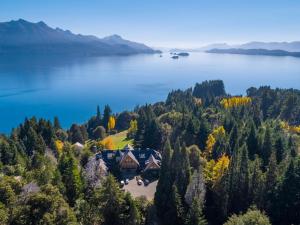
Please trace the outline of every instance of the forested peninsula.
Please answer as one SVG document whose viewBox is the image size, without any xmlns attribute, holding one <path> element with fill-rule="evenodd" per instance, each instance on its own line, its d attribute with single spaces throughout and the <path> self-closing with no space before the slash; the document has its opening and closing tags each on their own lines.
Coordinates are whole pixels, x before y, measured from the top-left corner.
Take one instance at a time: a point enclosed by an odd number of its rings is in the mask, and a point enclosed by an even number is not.
<svg viewBox="0 0 300 225">
<path fill-rule="evenodd" d="M 224 83 L 220 80 L 198 82 L 192 89 L 171 91 L 164 102 L 139 106 L 131 111 L 114 113 L 108 104 L 102 112 L 98 106 L 94 115 L 84 124 L 74 124 L 68 129 L 63 129 L 57 117 L 52 120 L 28 118 L 8 135 L 4 134 L 0 136 L 0 225 L 56 224 L 63 225 L 77 224 L 92 225 L 156 225 L 253 224 L 300 224 L 300 91 L 293 89 L 273 89 L 267 86 L 249 88 L 244 96 L 233 96 L 226 93 Z M 155 192 L 151 195 L 150 190 L 153 186 Z M 136 194 L 137 187 L 142 192 Z M 131 178 L 132 173 L 136 180 Z"/>
</svg>

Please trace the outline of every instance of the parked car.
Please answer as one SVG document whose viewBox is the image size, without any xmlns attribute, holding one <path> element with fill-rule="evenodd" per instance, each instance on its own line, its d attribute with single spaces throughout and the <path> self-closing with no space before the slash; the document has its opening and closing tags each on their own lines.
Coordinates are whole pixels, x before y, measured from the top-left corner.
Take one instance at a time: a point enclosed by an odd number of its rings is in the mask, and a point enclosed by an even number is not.
<svg viewBox="0 0 300 225">
<path fill-rule="evenodd" d="M 129 184 L 129 179 L 126 179 L 125 181 L 125 185 Z"/>
<path fill-rule="evenodd" d="M 125 183 L 122 179 L 122 181 L 120 181 L 120 185 L 122 188 L 125 184 Z"/>
<path fill-rule="evenodd" d="M 147 185 L 151 182 L 147 179 L 145 179 L 144 182 L 145 185 Z"/>
<path fill-rule="evenodd" d="M 143 182 L 140 178 L 137 182 L 138 185 L 142 185 L 143 183 Z"/>
</svg>

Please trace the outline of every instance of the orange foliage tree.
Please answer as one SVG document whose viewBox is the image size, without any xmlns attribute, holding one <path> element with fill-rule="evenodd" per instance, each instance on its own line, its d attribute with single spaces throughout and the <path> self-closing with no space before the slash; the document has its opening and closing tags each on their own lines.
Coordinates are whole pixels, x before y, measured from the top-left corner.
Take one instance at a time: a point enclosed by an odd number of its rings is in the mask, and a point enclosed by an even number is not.
<svg viewBox="0 0 300 225">
<path fill-rule="evenodd" d="M 112 150 L 115 149 L 115 146 L 113 141 L 111 137 L 108 137 L 104 139 L 97 144 L 104 149 Z"/>
</svg>

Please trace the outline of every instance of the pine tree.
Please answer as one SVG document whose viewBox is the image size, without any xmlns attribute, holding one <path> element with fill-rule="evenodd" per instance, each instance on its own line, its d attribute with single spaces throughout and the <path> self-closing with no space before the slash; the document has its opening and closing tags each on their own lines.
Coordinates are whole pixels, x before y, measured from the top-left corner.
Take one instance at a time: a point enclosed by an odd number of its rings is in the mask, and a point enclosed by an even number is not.
<svg viewBox="0 0 300 225">
<path fill-rule="evenodd" d="M 210 132 L 209 125 L 205 118 L 202 118 L 201 123 L 200 121 L 200 126 L 199 131 L 197 136 L 199 148 L 202 150 L 204 150 L 206 146 L 206 141 Z"/>
<path fill-rule="evenodd" d="M 272 138 L 271 129 L 268 125 L 265 132 L 265 134 L 262 149 L 262 153 L 263 165 L 266 166 L 267 166 L 269 162 L 269 158 L 270 158 L 273 148 L 273 142 Z"/>
<path fill-rule="evenodd" d="M 274 217 L 279 217 L 276 222 L 279 224 L 300 224 L 300 216 L 299 212 L 300 204 L 300 159 L 294 160 L 291 161 L 289 166 L 284 176 L 281 187 L 279 193 L 279 199 L 278 201 L 279 205 L 277 213 Z"/>
<path fill-rule="evenodd" d="M 238 139 L 238 129 L 236 124 L 235 124 L 232 129 L 230 135 L 229 139 L 229 143 L 230 149 L 234 149 L 237 143 Z"/>
<path fill-rule="evenodd" d="M 250 196 L 249 202 L 251 205 L 255 205 L 259 208 L 262 208 L 263 206 L 264 194 L 264 185 L 265 181 L 264 179 L 264 175 L 261 169 L 261 162 L 259 158 L 257 156 L 253 162 L 252 169 L 249 181 L 249 198 Z"/>
<path fill-rule="evenodd" d="M 190 181 L 191 175 L 190 169 L 189 158 L 186 146 L 185 147 L 185 143 L 181 149 L 181 161 L 178 173 L 176 178 L 175 179 L 175 183 L 177 187 L 179 193 L 182 199 L 184 198 L 187 188 L 188 185 Z"/>
<path fill-rule="evenodd" d="M 256 133 L 256 127 L 253 121 L 251 121 L 250 128 L 250 132 L 247 139 L 247 144 L 249 156 L 250 159 L 253 160 L 256 153 L 257 155 L 258 151 L 258 143 Z"/>
<path fill-rule="evenodd" d="M 165 217 L 164 222 L 165 220 L 165 225 L 169 224 L 176 225 L 180 225 L 184 224 L 184 207 L 183 209 L 181 198 L 175 185 L 172 186 L 171 198 L 169 203 L 170 205 L 170 210 L 167 212 L 165 212 Z"/>
<path fill-rule="evenodd" d="M 276 159 L 278 164 L 283 160 L 284 156 L 285 149 L 285 145 L 283 137 L 280 136 L 276 139 L 274 147 L 276 152 Z"/>
<path fill-rule="evenodd" d="M 61 129 L 61 126 L 59 120 L 57 116 L 55 116 L 54 119 L 54 129 L 57 130 Z"/>
<path fill-rule="evenodd" d="M 111 115 L 112 112 L 110 107 L 108 106 L 110 105 L 105 105 L 103 117 L 103 123 L 102 121 L 103 127 L 104 125 L 107 130 L 108 130 L 108 125 L 109 119 Z"/>
<path fill-rule="evenodd" d="M 60 172 L 62 175 L 62 179 L 64 183 L 66 189 L 66 193 L 68 200 L 69 204 L 74 207 L 75 202 L 80 196 L 82 192 L 83 188 L 83 184 L 80 173 L 78 163 L 74 156 L 73 156 L 69 145 L 65 145 L 63 150 L 63 154 L 60 160 L 58 165 Z"/>
<path fill-rule="evenodd" d="M 266 174 L 266 179 L 264 187 L 264 207 L 269 214 L 271 215 L 272 213 L 272 206 L 275 202 L 275 194 L 276 186 L 278 178 L 277 169 L 277 165 L 275 153 L 272 153 L 272 154 L 270 158 L 269 163 Z"/>
<path fill-rule="evenodd" d="M 188 212 L 186 220 L 185 225 L 206 225 L 207 223 L 207 222 L 204 217 L 202 210 L 202 206 L 198 200 L 196 199 L 194 199 L 192 204 Z"/>
<path fill-rule="evenodd" d="M 237 213 L 243 211 L 247 209 L 249 205 L 249 195 L 248 197 L 249 189 L 249 174 L 248 157 L 248 153 L 246 145 L 243 145 L 238 151 L 234 153 L 231 162 L 229 169 L 229 191 L 228 189 L 229 197 L 229 212 L 233 213 Z"/>
<path fill-rule="evenodd" d="M 158 210 L 158 217 L 163 218 L 164 213 L 169 210 L 168 207 L 168 202 L 170 202 L 170 199 L 172 190 L 171 169 L 170 167 L 171 165 L 172 150 L 170 144 L 169 140 L 167 140 L 165 144 L 162 158 L 162 162 L 160 172 L 160 174 L 156 190 L 154 201 L 155 205 Z"/>
</svg>

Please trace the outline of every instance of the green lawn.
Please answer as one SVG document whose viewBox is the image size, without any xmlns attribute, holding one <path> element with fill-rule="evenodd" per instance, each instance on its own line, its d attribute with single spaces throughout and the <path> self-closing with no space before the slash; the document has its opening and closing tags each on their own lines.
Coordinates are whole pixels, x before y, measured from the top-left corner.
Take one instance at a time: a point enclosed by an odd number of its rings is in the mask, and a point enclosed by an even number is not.
<svg viewBox="0 0 300 225">
<path fill-rule="evenodd" d="M 131 144 L 132 146 L 133 142 L 133 139 L 127 139 L 127 135 L 128 131 L 127 130 L 113 135 L 111 135 L 107 137 L 111 137 L 113 141 L 114 145 L 116 149 L 123 149 L 127 144 Z"/>
</svg>

